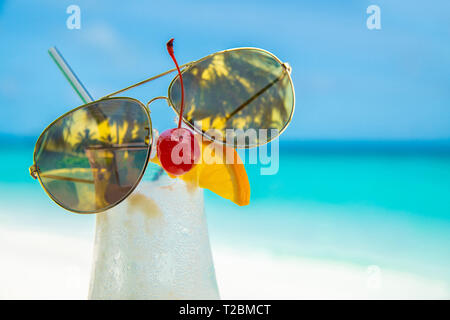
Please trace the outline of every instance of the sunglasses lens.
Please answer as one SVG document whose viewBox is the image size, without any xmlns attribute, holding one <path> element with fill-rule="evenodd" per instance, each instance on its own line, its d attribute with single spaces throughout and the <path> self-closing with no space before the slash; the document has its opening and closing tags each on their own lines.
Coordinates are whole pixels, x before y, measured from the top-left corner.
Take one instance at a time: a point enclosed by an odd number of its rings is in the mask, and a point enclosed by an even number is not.
<svg viewBox="0 0 450 320">
<path fill-rule="evenodd" d="M 150 134 L 152 130 L 148 114 L 142 105 L 131 99 L 120 98 L 101 100 L 70 112 L 57 120 L 43 132 L 36 144 L 35 161 L 42 184 L 51 197 L 59 204 L 65 208 L 79 213 L 90 213 L 100 211 L 111 207 L 124 199 L 136 186 L 145 169 L 149 151 Z"/>
<path fill-rule="evenodd" d="M 193 65 L 183 72 L 183 79 L 185 90 L 185 103 L 183 117 L 189 124 L 209 135 L 213 134 L 215 139 L 243 148 L 261 145 L 275 138 L 284 129 L 291 119 L 294 107 L 294 89 L 287 69 L 272 55 L 264 51 L 256 49 L 238 49 L 216 54 Z M 176 110 L 180 110 L 181 91 L 179 78 L 175 78 L 169 89 L 169 97 Z"/>
</svg>

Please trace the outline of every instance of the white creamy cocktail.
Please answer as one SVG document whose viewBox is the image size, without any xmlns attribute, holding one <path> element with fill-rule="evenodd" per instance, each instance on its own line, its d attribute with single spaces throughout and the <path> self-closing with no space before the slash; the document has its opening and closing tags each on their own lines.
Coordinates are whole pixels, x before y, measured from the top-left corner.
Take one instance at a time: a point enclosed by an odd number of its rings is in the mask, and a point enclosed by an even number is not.
<svg viewBox="0 0 450 320">
<path fill-rule="evenodd" d="M 89 295 L 89 299 L 215 299 L 219 298 L 204 209 L 203 190 L 199 188 L 189 189 L 181 179 L 171 179 L 164 173 L 152 181 L 142 181 L 130 197 L 121 204 L 103 213 L 97 214 L 93 267 Z"/>
</svg>

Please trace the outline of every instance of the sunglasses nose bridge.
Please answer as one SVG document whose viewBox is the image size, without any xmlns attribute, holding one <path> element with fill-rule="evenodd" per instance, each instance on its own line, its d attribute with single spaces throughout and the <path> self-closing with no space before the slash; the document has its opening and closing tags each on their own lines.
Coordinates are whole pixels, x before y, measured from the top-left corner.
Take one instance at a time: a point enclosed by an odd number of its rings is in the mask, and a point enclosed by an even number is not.
<svg viewBox="0 0 450 320">
<path fill-rule="evenodd" d="M 147 102 L 146 107 L 147 108 L 149 112 L 151 112 L 150 108 L 150 104 L 157 100 L 165 99 L 169 105 L 168 97 L 163 96 L 159 96 L 154 98 L 153 98 Z"/>
</svg>

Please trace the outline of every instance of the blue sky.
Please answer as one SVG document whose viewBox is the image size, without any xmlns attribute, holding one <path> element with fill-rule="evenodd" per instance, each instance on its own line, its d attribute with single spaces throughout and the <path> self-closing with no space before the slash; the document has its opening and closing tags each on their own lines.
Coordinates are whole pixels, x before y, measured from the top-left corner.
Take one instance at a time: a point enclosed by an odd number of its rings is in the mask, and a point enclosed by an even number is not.
<svg viewBox="0 0 450 320">
<path fill-rule="evenodd" d="M 267 49 L 292 65 L 297 104 L 294 119 L 282 139 L 383 140 L 450 139 L 450 1 L 355 1 L 161 1 L 43 1 L 0 1 L 0 37 L 2 41 L 0 53 L 0 134 L 36 136 L 55 118 L 81 103 L 48 56 L 47 49 L 54 44 L 58 47 L 95 98 L 173 67 L 165 48 L 167 40 L 175 36 L 175 55 L 181 63 L 197 59 L 216 51 L 239 46 L 252 46 Z M 170 76 L 133 91 L 127 94 L 147 102 L 152 97 L 166 94 Z M 158 128 L 170 126 L 174 115 L 162 102 L 153 106 L 152 119 Z M 66 29 L 66 7 L 75 3 L 81 7 L 81 30 Z M 381 7 L 381 30 L 368 30 L 366 26 L 366 9 L 371 3 Z"/>
</svg>

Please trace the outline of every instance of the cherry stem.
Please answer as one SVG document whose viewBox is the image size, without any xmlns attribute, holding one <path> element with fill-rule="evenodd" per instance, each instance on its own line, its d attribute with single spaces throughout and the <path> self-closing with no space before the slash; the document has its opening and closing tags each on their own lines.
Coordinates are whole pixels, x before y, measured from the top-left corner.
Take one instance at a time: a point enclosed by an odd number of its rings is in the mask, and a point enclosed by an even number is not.
<svg viewBox="0 0 450 320">
<path fill-rule="evenodd" d="M 181 123 L 183 114 L 184 106 L 184 88 L 182 75 L 178 64 L 176 59 L 174 55 L 173 44 L 174 40 L 172 37 L 167 43 L 167 49 L 169 54 L 174 62 L 177 69 L 180 80 L 181 92 L 181 103 L 179 117 L 178 128 L 181 128 Z"/>
</svg>

